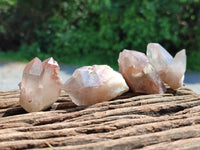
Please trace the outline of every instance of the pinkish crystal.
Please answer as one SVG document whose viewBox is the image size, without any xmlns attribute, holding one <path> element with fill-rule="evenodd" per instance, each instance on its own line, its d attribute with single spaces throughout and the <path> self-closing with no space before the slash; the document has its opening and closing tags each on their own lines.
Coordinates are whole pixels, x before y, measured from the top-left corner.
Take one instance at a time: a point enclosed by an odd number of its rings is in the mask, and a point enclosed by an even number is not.
<svg viewBox="0 0 200 150">
<path fill-rule="evenodd" d="M 147 47 L 147 56 L 152 64 L 155 68 L 159 74 L 162 80 L 167 84 L 173 89 L 176 89 L 181 87 L 182 86 L 183 86 L 184 75 L 186 68 L 186 57 L 185 50 L 182 50 L 176 54 L 174 58 L 159 44 L 157 43 L 149 43 Z"/>
<path fill-rule="evenodd" d="M 87 105 L 96 103 L 109 100 L 114 98 L 129 90 L 129 89 L 126 83 L 121 74 L 113 70 L 113 69 L 106 65 L 94 65 L 92 66 L 88 66 L 82 67 L 76 70 L 75 71 L 72 76 L 68 81 L 66 81 L 63 88 L 69 95 L 73 102 L 77 105 Z"/>
<path fill-rule="evenodd" d="M 140 52 L 128 50 L 123 50 L 119 55 L 118 64 L 119 62 L 119 71 L 124 77 L 126 81 L 129 86 L 134 92 L 141 93 L 151 94 L 160 93 L 164 93 L 166 89 L 161 81 L 160 77 L 157 73 L 156 71 L 150 63 L 148 59 L 145 54 Z"/>
<path fill-rule="evenodd" d="M 19 102 L 22 107 L 28 112 L 34 112 L 46 109 L 49 107 L 56 101 L 60 94 L 62 84 L 60 79 L 58 76 L 59 66 L 57 62 L 51 57 L 46 60 L 42 63 L 41 60 L 36 57 L 32 61 L 27 64 L 23 72 L 22 80 L 20 84 L 19 83 L 20 91 L 20 100 Z"/>
</svg>

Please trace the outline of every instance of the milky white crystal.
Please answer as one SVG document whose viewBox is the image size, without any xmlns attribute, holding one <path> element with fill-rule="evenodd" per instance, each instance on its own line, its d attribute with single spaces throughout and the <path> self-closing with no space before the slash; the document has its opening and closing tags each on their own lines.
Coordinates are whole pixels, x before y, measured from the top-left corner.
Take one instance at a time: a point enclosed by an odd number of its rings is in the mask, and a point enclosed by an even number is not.
<svg viewBox="0 0 200 150">
<path fill-rule="evenodd" d="M 38 111 L 43 110 L 49 107 L 56 101 L 60 94 L 62 83 L 59 77 L 58 76 L 59 66 L 57 62 L 51 57 L 52 58 L 49 58 L 43 62 L 41 62 L 41 60 L 36 57 L 32 61 L 27 64 L 23 72 L 22 80 L 20 84 L 19 83 L 20 91 L 20 100 L 19 102 L 22 107 L 28 112 L 34 112 Z"/>
<path fill-rule="evenodd" d="M 119 71 L 124 77 L 126 81 L 129 86 L 134 92 L 150 94 L 160 93 L 164 93 L 166 89 L 165 88 L 159 76 L 154 68 L 150 63 L 148 59 L 145 54 L 137 51 L 125 50 L 123 50 L 119 55 L 118 64 L 119 62 Z"/>
<path fill-rule="evenodd" d="M 69 95 L 73 102 L 77 105 L 87 105 L 96 103 L 109 100 L 114 98 L 119 95 L 129 90 L 129 89 L 126 83 L 121 74 L 113 70 L 113 69 L 106 65 L 94 65 L 92 66 L 87 66 L 76 69 L 71 78 L 65 82 L 63 88 Z"/>
<path fill-rule="evenodd" d="M 172 89 L 176 89 L 182 86 L 183 86 L 184 74 L 186 70 L 186 57 L 185 50 L 182 50 L 176 54 L 174 58 L 159 44 L 157 43 L 151 43 L 147 45 L 147 56 L 152 64 L 155 68 L 159 74 L 162 80 L 169 85 Z"/>
</svg>

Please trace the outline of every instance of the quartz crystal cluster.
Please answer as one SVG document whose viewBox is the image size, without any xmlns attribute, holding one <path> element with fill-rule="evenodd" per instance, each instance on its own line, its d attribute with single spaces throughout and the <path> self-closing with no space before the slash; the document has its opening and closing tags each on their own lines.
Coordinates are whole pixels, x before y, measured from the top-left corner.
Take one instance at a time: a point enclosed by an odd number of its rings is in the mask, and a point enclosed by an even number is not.
<svg viewBox="0 0 200 150">
<path fill-rule="evenodd" d="M 56 101 L 60 94 L 62 83 L 59 77 L 58 76 L 59 66 L 57 62 L 51 57 L 52 58 L 49 58 L 43 62 L 41 62 L 41 60 L 36 57 L 32 61 L 27 64 L 23 72 L 22 80 L 20 84 L 19 83 L 20 91 L 20 104 L 25 110 L 29 112 L 33 112 L 43 110 L 49 107 Z"/>
<path fill-rule="evenodd" d="M 157 43 L 149 43 L 147 47 L 147 56 L 149 59 L 149 60 L 156 70 L 160 76 L 163 82 L 169 85 L 172 89 L 176 89 L 182 86 L 183 85 L 184 75 L 186 68 L 186 57 L 185 50 L 182 50 L 176 54 L 174 58 L 159 44 Z"/>
<path fill-rule="evenodd" d="M 74 103 L 78 105 L 87 105 L 96 103 L 109 100 L 114 98 L 129 90 L 129 88 L 121 74 L 113 70 L 113 69 L 106 65 L 95 65 L 91 66 L 88 66 L 82 67 L 76 70 L 75 71 L 70 79 L 65 83 L 63 87 Z"/>
<path fill-rule="evenodd" d="M 122 74 L 130 88 L 135 92 L 140 93 L 152 94 L 159 93 L 164 93 L 166 89 L 161 80 L 159 75 L 155 69 L 150 63 L 148 59 L 145 54 L 137 51 L 125 50 L 123 50 L 119 55 L 118 64 L 119 62 L 119 72 Z"/>
</svg>

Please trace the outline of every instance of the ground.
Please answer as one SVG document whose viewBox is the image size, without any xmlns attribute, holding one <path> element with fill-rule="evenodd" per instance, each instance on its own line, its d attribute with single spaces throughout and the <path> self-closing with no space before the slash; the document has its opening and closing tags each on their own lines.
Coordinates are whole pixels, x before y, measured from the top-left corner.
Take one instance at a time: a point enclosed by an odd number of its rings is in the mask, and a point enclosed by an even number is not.
<svg viewBox="0 0 200 150">
<path fill-rule="evenodd" d="M 0 63 L 0 91 L 5 91 L 18 89 L 18 84 L 21 80 L 23 70 L 26 64 L 24 63 L 17 62 L 13 62 L 11 63 Z M 200 92 L 200 73 L 189 71 L 191 72 L 186 72 L 184 82 L 187 87 L 191 89 L 195 92 L 199 94 Z M 72 66 L 60 65 L 61 71 L 60 69 L 59 75 L 63 83 L 68 79 L 69 79 L 75 69 L 79 67 L 75 66 Z"/>
</svg>

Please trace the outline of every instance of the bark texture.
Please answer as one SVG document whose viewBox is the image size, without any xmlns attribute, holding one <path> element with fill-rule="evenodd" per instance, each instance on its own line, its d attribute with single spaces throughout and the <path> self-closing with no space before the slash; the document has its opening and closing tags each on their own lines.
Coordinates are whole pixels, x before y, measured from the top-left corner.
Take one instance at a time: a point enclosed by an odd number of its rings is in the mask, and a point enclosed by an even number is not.
<svg viewBox="0 0 200 150">
<path fill-rule="evenodd" d="M 146 149 L 150 150 L 159 149 L 200 149 L 200 95 L 196 94 L 187 88 L 183 88 L 176 91 L 168 89 L 167 94 L 147 95 L 139 95 L 129 92 L 113 100 L 92 105 L 79 107 L 74 105 L 68 96 L 63 92 L 59 99 L 52 107 L 45 111 L 40 112 L 28 113 L 23 110 L 18 103 L 19 99 L 19 91 L 14 91 L 0 92 L 0 149 L 110 149 L 128 149 Z"/>
</svg>

